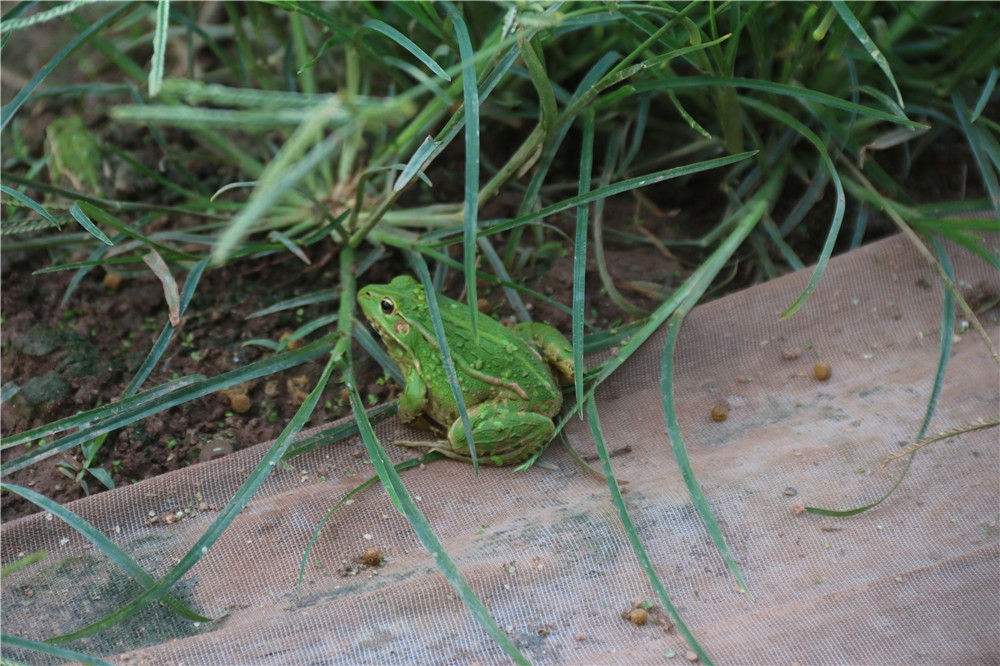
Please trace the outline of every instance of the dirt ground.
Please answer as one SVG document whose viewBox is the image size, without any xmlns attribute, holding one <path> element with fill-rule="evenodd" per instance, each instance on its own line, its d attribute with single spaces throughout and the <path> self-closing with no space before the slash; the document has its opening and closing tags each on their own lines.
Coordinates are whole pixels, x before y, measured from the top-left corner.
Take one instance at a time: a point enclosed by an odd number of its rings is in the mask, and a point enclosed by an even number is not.
<svg viewBox="0 0 1000 666">
<path fill-rule="evenodd" d="M 70 256 L 66 249 L 11 249 L 13 239 L 5 236 L 0 271 L 0 336 L 3 386 L 19 386 L 19 391 L 2 405 L 0 419 L 4 437 L 119 399 L 168 319 L 161 284 L 144 268 L 124 271 L 119 285 L 101 269 L 91 271 L 63 305 L 73 271 L 34 275 L 33 271 L 73 259 L 85 259 L 85 250 Z M 284 300 L 337 286 L 337 248 L 329 241 L 310 248 L 310 267 L 287 253 L 238 262 L 206 272 L 171 347 L 142 387 L 147 389 L 177 377 L 198 373 L 212 377 L 263 357 L 271 351 L 245 342 L 264 337 L 273 341 L 309 321 L 332 312 L 338 307 L 334 300 L 268 316 L 248 318 L 250 314 Z M 94 463 L 108 472 L 115 485 L 128 484 L 273 439 L 280 433 L 320 374 L 326 359 L 321 358 L 247 387 L 250 409 L 239 414 L 228 395 L 216 394 L 192 401 L 110 434 Z M 605 225 L 606 260 L 618 290 L 634 305 L 650 310 L 697 265 L 705 252 L 692 248 L 673 248 L 625 240 L 612 230 L 662 240 L 701 237 L 715 224 L 725 198 L 718 193 L 712 173 L 682 181 L 670 181 L 609 201 Z M 961 173 L 975 173 L 974 163 L 958 143 L 927 150 L 913 166 L 908 182 L 916 200 L 944 201 L 977 196 L 978 183 L 967 183 Z M 77 449 L 4 477 L 64 503 L 106 489 L 92 474 L 79 475 L 81 452 Z M 571 302 L 572 259 L 537 252 L 516 279 L 566 305 Z M 592 249 L 587 278 L 589 300 L 584 310 L 600 330 L 630 318 L 602 290 Z M 829 197 L 813 210 L 805 232 L 788 239 L 806 262 L 814 260 L 830 218 L 832 204 Z M 384 400 L 393 396 L 398 388 L 379 381 L 383 371 L 355 344 L 356 372 L 363 391 Z M 461 154 L 446 156 L 430 175 L 440 201 L 460 201 L 462 191 L 444 173 L 461 171 Z M 341 385 L 331 384 L 312 420 L 314 425 L 344 416 L 350 409 Z M 401 257 L 391 254 L 359 278 L 359 283 L 384 282 L 406 269 Z M 758 275 L 749 250 L 740 254 L 724 290 L 750 285 Z M 5 491 L 2 495 L 3 522 L 37 511 L 37 507 Z M 481 212 L 484 219 L 515 215 L 517 199 L 501 197 Z M 546 320 L 568 333 L 570 320 L 567 314 L 536 303 L 535 319 Z M 510 316 L 502 291 L 480 287 L 495 315 Z M 788 187 L 773 217 L 789 210 L 804 187 Z M 146 185 L 132 195 L 156 201 L 170 196 Z M 877 223 L 870 226 L 865 241 L 885 236 L 890 227 Z M 498 146 L 483 145 L 484 152 L 505 150 L 510 138 L 495 136 Z M 571 219 L 546 220 L 572 236 Z M 453 274 L 448 295 L 460 297 L 461 277 Z M 26 448 L 18 446 L 2 452 L 3 462 L 23 454 Z M 183 219 L 157 221 L 162 227 L 184 225 Z M 122 132 L 95 119 L 88 119 L 106 132 Z M 846 220 L 840 246 L 845 247 L 850 234 Z M 572 164 L 566 164 L 564 176 L 573 183 Z M 175 276 L 181 284 L 187 275 L 178 271 Z"/>
</svg>

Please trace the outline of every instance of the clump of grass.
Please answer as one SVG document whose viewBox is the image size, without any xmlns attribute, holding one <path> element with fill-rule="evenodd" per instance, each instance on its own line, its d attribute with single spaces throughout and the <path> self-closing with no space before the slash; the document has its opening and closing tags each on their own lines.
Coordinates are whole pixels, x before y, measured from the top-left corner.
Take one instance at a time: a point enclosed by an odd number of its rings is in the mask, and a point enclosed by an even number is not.
<svg viewBox="0 0 1000 666">
<path fill-rule="evenodd" d="M 643 318 L 620 355 L 588 375 L 579 370 L 574 390 L 580 407 L 658 326 L 694 307 L 738 250 L 750 254 L 758 281 L 817 262 L 813 281 L 785 315 L 791 315 L 815 288 L 850 213 L 850 248 L 863 241 L 872 211 L 886 211 L 898 224 L 960 243 L 997 265 L 976 234 L 983 223 L 945 220 L 907 195 L 906 179 L 915 160 L 938 142 L 961 140 L 976 164 L 975 179 L 988 196 L 949 211 L 1000 210 L 998 126 L 988 115 L 998 77 L 1000 16 L 988 3 L 909 4 L 695 3 L 679 6 L 643 3 L 381 4 L 244 3 L 207 6 L 163 3 L 63 6 L 29 15 L 29 4 L 15 5 L 0 22 L 7 57 L 35 23 L 59 20 L 79 33 L 2 108 L 5 250 L 50 247 L 53 264 L 38 269 L 77 271 L 65 297 L 97 266 L 148 265 L 162 282 L 173 314 L 119 402 L 7 437 L 4 449 L 47 437 L 48 441 L 4 465 L 4 476 L 200 396 L 329 355 L 327 370 L 311 395 L 318 398 L 336 363 L 352 389 L 351 336 L 395 373 L 373 339 L 353 323 L 355 282 L 386 255 L 402 257 L 431 290 L 452 270 L 463 274 L 469 303 L 477 303 L 478 279 L 503 287 L 516 314 L 528 319 L 523 294 L 569 312 L 578 370 L 591 346 L 615 342 L 585 317 L 586 259 L 596 258 L 602 287 L 627 315 Z M 269 312 L 339 299 L 337 316 L 306 323 L 291 339 L 313 340 L 297 350 L 274 341 L 275 355 L 217 377 L 186 377 L 152 388 L 144 384 L 176 336 L 176 327 L 207 269 L 268 254 L 288 253 L 307 263 L 320 244 L 332 242 L 340 258 L 340 288 L 273 305 Z M 635 193 L 649 184 L 710 172 L 726 201 L 702 235 L 684 242 L 714 250 L 662 306 L 647 314 L 622 296 L 605 265 L 605 202 L 614 195 Z M 107 135 L 96 153 L 91 130 L 51 131 L 41 146 L 26 134 L 30 111 L 41 104 L 81 99 L 108 121 L 129 126 L 163 152 L 160 169 L 144 165 Z M 553 245 L 574 261 L 573 304 L 555 303 L 521 283 L 522 259 Z M 112 155 L 161 188 L 159 204 L 132 199 L 86 176 Z M 271 471 L 258 467 L 200 546 L 208 547 Z M 445 156 L 464 163 L 460 197 L 430 178 Z M 79 72 L 94 83 L 46 87 L 52 71 L 99 60 L 100 69 Z M 136 609 L 156 599 L 202 556 L 194 550 L 168 577 L 137 600 Z M 292 438 L 309 416 L 310 400 L 264 459 L 271 462 L 289 454 Z M 698 486 L 689 488 L 724 555 L 724 542 Z M 801 257 L 794 238 L 815 233 L 819 214 L 825 240 Z M 503 219 L 483 219 L 480 211 L 503 195 L 513 202 Z M 384 464 L 384 482 L 407 508 L 405 490 Z M 163 217 L 195 223 L 148 232 L 150 221 Z M 503 131 L 518 137 L 509 150 L 485 140 Z M 541 223 L 558 223 L 574 236 L 547 235 Z M 66 248 L 88 252 L 86 261 L 71 261 Z M 448 577 L 473 605 L 454 570 Z M 494 633 L 516 660 L 517 649 Z M 335 320 L 336 333 L 319 334 Z M 203 174 L 239 174 L 212 180 Z"/>
</svg>

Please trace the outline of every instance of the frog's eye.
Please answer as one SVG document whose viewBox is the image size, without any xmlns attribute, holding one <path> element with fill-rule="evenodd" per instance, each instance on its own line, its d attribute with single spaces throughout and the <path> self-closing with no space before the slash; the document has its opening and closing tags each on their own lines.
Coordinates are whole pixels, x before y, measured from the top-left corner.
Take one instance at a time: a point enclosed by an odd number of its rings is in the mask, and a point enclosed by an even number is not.
<svg viewBox="0 0 1000 666">
<path fill-rule="evenodd" d="M 392 298 L 386 297 L 381 300 L 380 305 L 381 310 L 384 315 L 390 315 L 394 313 L 396 308 Z"/>
</svg>

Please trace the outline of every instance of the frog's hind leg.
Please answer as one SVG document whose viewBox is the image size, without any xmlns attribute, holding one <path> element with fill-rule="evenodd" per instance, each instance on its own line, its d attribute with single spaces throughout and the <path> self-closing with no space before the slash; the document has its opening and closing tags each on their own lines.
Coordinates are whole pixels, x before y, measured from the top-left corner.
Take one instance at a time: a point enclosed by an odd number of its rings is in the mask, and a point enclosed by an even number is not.
<svg viewBox="0 0 1000 666">
<path fill-rule="evenodd" d="M 427 449 L 421 453 L 434 451 L 449 457 L 462 460 L 467 460 L 467 458 L 462 458 L 453 451 L 448 440 L 427 440 L 421 441 L 399 440 L 395 440 L 394 444 L 405 447 L 415 449 Z"/>
</svg>

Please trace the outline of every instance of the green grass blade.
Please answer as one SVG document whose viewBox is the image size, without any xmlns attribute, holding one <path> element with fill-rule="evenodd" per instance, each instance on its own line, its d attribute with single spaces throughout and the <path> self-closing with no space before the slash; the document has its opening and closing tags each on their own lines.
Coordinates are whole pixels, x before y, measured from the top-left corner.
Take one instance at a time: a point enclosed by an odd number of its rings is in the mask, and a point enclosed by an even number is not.
<svg viewBox="0 0 1000 666">
<path fill-rule="evenodd" d="M 479 98 L 473 48 L 466 24 L 453 4 L 446 2 L 444 7 L 452 20 L 461 57 L 464 108 L 465 142 L 464 221 L 464 261 L 470 320 L 474 340 L 478 340 L 478 330 L 477 287 L 475 278 L 476 258 L 476 235 L 478 228 L 478 204 L 480 157 L 479 151 L 480 145 Z M 475 464 L 476 457 L 473 448 L 473 460 Z M 468 433 L 471 441 L 471 429 Z"/>
<path fill-rule="evenodd" d="M 16 494 L 63 521 L 79 533 L 144 588 L 148 590 L 156 585 L 155 579 L 133 560 L 131 556 L 109 539 L 98 529 L 76 514 L 49 498 L 30 489 L 13 484 L 2 483 L 0 487 L 9 492 Z M 205 617 L 191 610 L 172 595 L 166 594 L 163 600 L 164 605 L 177 615 L 193 622 L 212 622 L 212 618 Z"/>
<path fill-rule="evenodd" d="M 95 225 L 81 208 L 80 201 L 71 206 L 70 212 L 74 219 L 87 231 L 96 238 L 109 246 L 113 245 L 112 241 Z"/>
<path fill-rule="evenodd" d="M 121 396 L 127 397 L 135 394 L 151 373 L 165 352 L 176 331 L 175 325 L 168 321 L 131 381 Z M 208 261 L 204 260 L 192 265 L 180 296 L 179 314 L 183 315 L 192 299 Z"/>
<path fill-rule="evenodd" d="M 323 391 L 346 346 L 343 337 L 332 353 L 325 369 L 316 386 L 288 425 L 236 493 L 219 514 L 210 526 L 165 578 L 153 588 L 147 591 L 114 613 L 77 631 L 50 640 L 54 642 L 66 642 L 88 636 L 113 626 L 135 615 L 150 603 L 159 599 L 191 569 L 207 552 L 249 502 L 280 461 L 297 434 L 309 419 Z"/>
<path fill-rule="evenodd" d="M 586 295 L 587 245 L 589 225 L 589 205 L 581 205 L 576 210 L 576 228 L 573 259 L 572 328 L 571 340 L 573 353 L 575 390 L 579 414 L 583 419 L 583 381 L 585 370 L 583 347 Z M 584 114 L 584 121 L 578 182 L 578 195 L 585 195 L 589 192 L 593 168 L 594 129 L 596 110 L 591 106 Z"/>
<path fill-rule="evenodd" d="M 809 141 L 818 151 L 822 162 L 827 169 L 834 186 L 836 194 L 834 215 L 816 266 L 808 284 L 801 294 L 781 315 L 781 319 L 786 319 L 795 313 L 808 299 L 818 285 L 833 251 L 842 223 L 846 206 L 846 198 L 842 182 L 824 143 L 815 133 L 789 114 L 767 103 L 747 97 L 741 97 L 740 102 L 776 119 L 793 129 Z"/>
<path fill-rule="evenodd" d="M 392 465 L 369 423 L 359 394 L 352 379 L 346 382 L 355 416 L 359 424 L 362 437 L 384 487 L 409 521 L 416 534 L 432 557 L 435 564 L 442 572 L 457 594 L 483 628 L 516 664 L 530 664 L 513 642 L 501 629 L 477 596 L 447 553 L 422 514 L 416 506 Z"/>
<path fill-rule="evenodd" d="M 57 647 L 49 644 L 7 634 L 1 634 L 0 639 L 0 646 L 37 652 L 55 657 L 68 662 L 79 662 L 88 666 L 114 666 L 107 661 L 76 651 Z M 5 658 L 3 663 L 14 666 L 17 662 L 9 661 Z"/>
<path fill-rule="evenodd" d="M 1000 74 L 1000 68 L 994 66 L 991 70 L 986 82 L 984 83 L 982 91 L 972 112 L 969 120 L 974 123 L 979 117 L 991 98 Z"/>
<path fill-rule="evenodd" d="M 980 132 L 979 127 L 971 123 L 969 111 L 964 100 L 958 92 L 954 92 L 951 97 L 955 112 L 972 153 L 979 169 L 979 172 L 993 205 L 994 210 L 1000 217 L 1000 182 L 995 169 L 1000 169 L 1000 166 L 996 166 L 1000 156 L 991 159 L 990 141 L 991 137 Z M 996 143 L 994 139 L 992 147 L 995 151 Z"/>
<path fill-rule="evenodd" d="M 914 441 L 918 442 L 923 439 L 934 413 L 943 385 L 948 363 L 950 359 L 954 332 L 955 295 L 947 284 L 942 284 L 943 297 L 941 325 L 939 339 L 939 357 L 931 394 L 928 400 L 924 418 Z M 808 513 L 833 517 L 848 517 L 862 513 L 877 506 L 890 497 L 903 481 L 918 451 L 913 451 L 908 457 L 896 480 L 886 493 L 874 502 L 867 505 L 847 510 L 837 510 L 806 506 Z M 944 273 L 954 282 L 954 274 L 949 258 L 940 244 L 936 239 L 932 239 L 937 258 Z"/>
<path fill-rule="evenodd" d="M 843 0 L 832 0 L 832 4 L 842 20 L 864 49 L 876 64 L 885 74 L 896 94 L 900 107 L 904 107 L 904 102 L 899 88 L 894 77 L 888 62 L 877 46 Z"/>
<path fill-rule="evenodd" d="M 702 90 L 707 87 L 729 86 L 749 89 L 816 103 L 832 108 L 918 129 L 926 129 L 926 125 L 915 121 L 873 108 L 847 101 L 831 95 L 817 91 L 780 83 L 739 77 L 719 77 L 691 76 L 635 83 L 636 93 L 657 90 Z"/>
<path fill-rule="evenodd" d="M 411 252 L 410 256 L 425 291 L 428 310 L 438 347 L 452 394 L 456 402 L 462 424 L 464 428 L 475 475 L 478 476 L 478 458 L 472 433 L 473 433 L 465 402 L 446 335 L 437 300 L 437 295 L 425 261 L 419 253 Z M 474 271 L 467 279 L 475 281 Z M 475 303 L 470 295 L 470 302 L 475 308 Z"/>
<path fill-rule="evenodd" d="M 26 195 L 5 185 L 0 184 L 0 191 L 20 202 L 41 216 L 58 229 L 61 229 L 59 222 L 45 208 Z"/>
<path fill-rule="evenodd" d="M 688 298 L 685 302 L 669 320 L 667 338 L 662 356 L 661 369 L 661 392 L 667 432 L 669 436 L 673 454 L 698 514 L 717 550 L 742 590 L 749 595 L 749 591 L 731 554 L 705 495 L 692 469 L 677 417 L 674 395 L 674 360 L 676 344 L 684 317 L 696 303 L 695 299 Z"/>
<path fill-rule="evenodd" d="M 0 130 L 5 129 L 10 121 L 28 98 L 41 83 L 47 78 L 49 74 L 78 48 L 94 35 L 103 29 L 109 24 L 132 9 L 132 3 L 124 3 L 95 22 L 52 57 L 11 101 L 0 109 Z"/>
<path fill-rule="evenodd" d="M 332 507 L 328 511 L 321 520 L 314 531 L 304 551 L 301 561 L 296 593 L 297 597 L 301 598 L 302 585 L 308 560 L 308 556 L 324 527 L 336 510 L 362 491 L 380 481 L 380 477 L 376 474 L 354 488 L 346 494 Z M 443 454 L 433 451 L 418 458 L 411 458 L 393 466 L 397 474 L 401 471 L 422 465 L 432 460 L 444 458 Z"/>
<path fill-rule="evenodd" d="M 605 187 L 594 189 L 584 195 L 577 195 L 533 212 L 527 213 L 516 218 L 486 227 L 479 232 L 480 236 L 490 235 L 522 226 L 551 215 L 634 189 L 658 183 L 663 181 L 733 164 L 756 155 L 756 150 L 704 161 L 699 163 L 668 169 L 620 181 Z"/>
<path fill-rule="evenodd" d="M 150 99 L 158 96 L 162 85 L 169 27 L 170 7 L 170 0 L 157 0 L 155 28 L 153 39 L 153 52 L 151 60 L 150 74 L 148 80 L 148 92 Z"/>
<path fill-rule="evenodd" d="M 409 52 L 428 67 L 436 75 L 448 81 L 452 80 L 450 75 L 446 72 L 427 54 L 411 40 L 394 28 L 379 20 L 372 19 L 364 23 L 362 27 L 371 29 L 380 33 L 393 40 Z"/>
<path fill-rule="evenodd" d="M 596 403 L 591 395 L 587 402 L 587 413 L 592 434 L 601 460 L 604 473 L 613 501 L 634 551 L 661 603 L 668 611 L 675 622 L 679 631 L 704 664 L 710 665 L 712 662 L 693 634 L 688 628 L 670 598 L 649 558 L 632 522 L 615 478 L 601 428 Z"/>
</svg>

